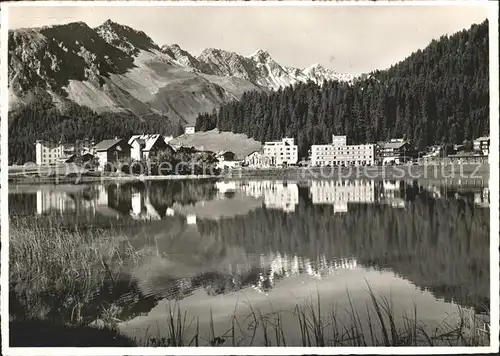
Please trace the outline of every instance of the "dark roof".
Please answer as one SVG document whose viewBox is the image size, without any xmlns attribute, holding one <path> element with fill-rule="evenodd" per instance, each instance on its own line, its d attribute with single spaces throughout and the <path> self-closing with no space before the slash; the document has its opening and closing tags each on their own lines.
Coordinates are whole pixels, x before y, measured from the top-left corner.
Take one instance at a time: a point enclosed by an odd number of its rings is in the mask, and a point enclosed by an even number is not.
<svg viewBox="0 0 500 356">
<path fill-rule="evenodd" d="M 72 155 L 61 157 L 58 159 L 62 161 L 67 161 L 71 159 L 76 157 L 76 154 L 70 154 Z"/>
<path fill-rule="evenodd" d="M 247 157 L 255 153 L 259 153 L 262 154 L 262 149 L 258 150 L 255 150 L 249 153 L 246 157 Z"/>
<path fill-rule="evenodd" d="M 386 149 L 384 148 L 389 148 L 396 149 L 401 147 L 407 143 L 408 142 L 383 142 L 379 143 L 380 147 Z"/>
<path fill-rule="evenodd" d="M 217 154 L 217 156 L 224 156 L 228 154 L 233 155 L 235 155 L 235 153 L 231 151 L 227 150 L 222 150 L 224 151 L 219 151 Z"/>
<path fill-rule="evenodd" d="M 94 149 L 97 151 L 106 151 L 108 150 L 119 143 L 120 143 L 125 140 L 121 139 L 106 139 L 108 140 L 103 140 L 94 146 Z"/>
</svg>

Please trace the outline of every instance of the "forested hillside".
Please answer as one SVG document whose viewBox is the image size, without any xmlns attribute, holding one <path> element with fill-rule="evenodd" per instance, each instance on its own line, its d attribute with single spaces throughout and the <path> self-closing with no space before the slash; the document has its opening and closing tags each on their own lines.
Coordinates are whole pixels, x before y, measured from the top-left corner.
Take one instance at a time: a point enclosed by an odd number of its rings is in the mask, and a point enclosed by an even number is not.
<svg viewBox="0 0 500 356">
<path fill-rule="evenodd" d="M 419 150 L 430 144 L 451 143 L 461 143 L 489 133 L 489 95 L 488 20 L 451 36 L 443 36 L 438 40 L 433 40 L 425 50 L 419 50 L 387 70 L 370 73 L 352 84 L 333 81 L 324 82 L 321 87 L 313 83 L 299 84 L 269 94 L 253 92 L 245 93 L 241 100 L 224 105 L 218 111 L 200 115 L 196 124 L 198 130 L 208 130 L 216 127 L 220 130 L 246 134 L 260 141 L 279 139 L 287 135 L 297 139 L 301 156 L 305 155 L 311 144 L 329 143 L 332 134 L 346 134 L 351 143 L 373 142 L 393 137 L 407 136 Z"/>
<path fill-rule="evenodd" d="M 61 138 L 69 143 L 86 138 L 93 139 L 97 142 L 107 138 L 118 137 L 127 138 L 134 134 L 143 133 L 182 134 L 182 127 L 172 124 L 160 115 L 156 116 L 152 115 L 139 120 L 137 116 L 127 113 L 116 113 L 110 112 L 98 114 L 90 109 L 70 102 L 66 103 L 66 107 L 63 114 L 59 111 L 49 98 L 40 97 L 36 101 L 10 114 L 8 128 L 9 140 L 8 144 L 9 150 L 9 164 L 21 164 L 35 161 L 35 149 L 34 145 L 36 140 L 46 140 L 57 141 Z"/>
</svg>

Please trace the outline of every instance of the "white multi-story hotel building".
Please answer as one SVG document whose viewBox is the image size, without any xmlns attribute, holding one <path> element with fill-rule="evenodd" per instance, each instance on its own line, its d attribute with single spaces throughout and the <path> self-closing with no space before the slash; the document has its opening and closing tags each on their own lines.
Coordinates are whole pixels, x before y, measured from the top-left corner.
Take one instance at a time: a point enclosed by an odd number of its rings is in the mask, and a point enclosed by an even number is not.
<svg viewBox="0 0 500 356">
<path fill-rule="evenodd" d="M 48 141 L 39 140 L 35 142 L 36 163 L 37 165 L 56 164 L 63 155 L 63 146 L 59 143 Z"/>
<path fill-rule="evenodd" d="M 358 166 L 365 165 L 375 165 L 375 144 L 351 145 L 347 145 L 347 136 L 338 136 L 332 135 L 332 144 L 320 145 L 311 145 L 311 166 L 345 166 L 354 165 Z"/>
<path fill-rule="evenodd" d="M 42 140 L 37 140 L 35 143 L 35 159 L 37 165 L 52 165 L 65 162 L 73 156 L 79 154 L 90 153 L 92 152 L 91 147 L 93 143 L 89 141 L 78 141 L 75 143 L 65 143 Z"/>
<path fill-rule="evenodd" d="M 271 166 L 290 165 L 297 164 L 298 160 L 298 146 L 294 142 L 294 138 L 284 138 L 280 141 L 265 142 L 263 146 L 263 156 Z"/>
</svg>

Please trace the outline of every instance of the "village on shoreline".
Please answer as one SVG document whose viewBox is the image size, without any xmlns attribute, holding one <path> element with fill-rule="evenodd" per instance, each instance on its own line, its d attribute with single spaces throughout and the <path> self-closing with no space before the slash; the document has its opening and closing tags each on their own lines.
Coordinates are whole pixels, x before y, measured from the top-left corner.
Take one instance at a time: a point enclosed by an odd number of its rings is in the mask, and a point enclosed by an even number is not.
<svg viewBox="0 0 500 356">
<path fill-rule="evenodd" d="M 284 138 L 279 141 L 264 142 L 259 149 L 248 148 L 235 154 L 221 142 L 217 152 L 194 145 L 189 145 L 189 139 L 197 134 L 193 126 L 186 126 L 183 137 L 185 144 L 174 143 L 173 137 L 156 134 L 134 135 L 127 140 L 117 137 L 96 143 L 87 139 L 73 143 L 38 140 L 35 144 L 36 162 L 9 167 L 9 181 L 35 184 L 50 183 L 78 183 L 117 180 L 122 181 L 176 179 L 199 179 L 215 177 L 237 179 L 258 178 L 303 179 L 417 179 L 487 180 L 489 176 L 489 137 L 481 137 L 473 141 L 473 145 L 441 145 L 428 147 L 425 152 L 419 152 L 412 147 L 411 142 L 402 138 L 376 143 L 352 145 L 347 143 L 347 137 L 333 135 L 331 143 L 323 145 L 312 145 L 308 151 L 308 156 L 299 160 L 298 148 L 293 138 Z"/>
</svg>

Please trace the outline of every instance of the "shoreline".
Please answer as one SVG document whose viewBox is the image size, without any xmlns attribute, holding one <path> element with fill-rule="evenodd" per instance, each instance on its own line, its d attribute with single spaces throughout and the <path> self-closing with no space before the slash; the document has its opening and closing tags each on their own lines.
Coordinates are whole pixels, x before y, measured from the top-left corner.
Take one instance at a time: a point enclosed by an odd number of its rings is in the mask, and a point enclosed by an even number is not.
<svg viewBox="0 0 500 356">
<path fill-rule="evenodd" d="M 226 171 L 216 175 L 165 175 L 157 176 L 111 175 L 105 176 L 85 175 L 89 172 L 82 172 L 80 177 L 78 173 L 56 176 L 38 177 L 31 174 L 22 175 L 9 173 L 8 184 L 26 184 L 33 185 L 50 184 L 54 185 L 65 184 L 105 183 L 110 182 L 135 182 L 181 180 L 205 180 L 209 179 L 228 180 L 263 179 L 300 180 L 398 180 L 434 181 L 460 185 L 473 183 L 474 185 L 478 184 L 489 185 L 489 164 L 475 165 L 427 165 L 393 166 L 349 167 L 300 167 L 251 169 L 245 168 Z"/>
</svg>

